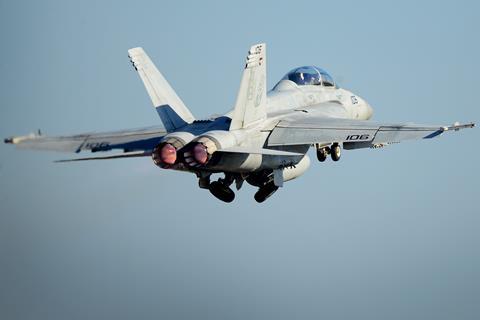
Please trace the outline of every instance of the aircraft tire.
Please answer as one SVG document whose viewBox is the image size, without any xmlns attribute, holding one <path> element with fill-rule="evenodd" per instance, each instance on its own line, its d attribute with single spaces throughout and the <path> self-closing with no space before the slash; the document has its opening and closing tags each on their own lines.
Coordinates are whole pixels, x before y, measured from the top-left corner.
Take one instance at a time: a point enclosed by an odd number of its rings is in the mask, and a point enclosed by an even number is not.
<svg viewBox="0 0 480 320">
<path fill-rule="evenodd" d="M 213 195 L 218 199 L 225 202 L 229 203 L 233 201 L 235 198 L 235 194 L 232 189 L 222 183 L 218 181 L 213 181 L 215 182 L 211 182 L 209 186 L 209 190 L 211 193 Z"/>
<path fill-rule="evenodd" d="M 328 153 L 326 149 L 324 148 L 320 148 L 322 149 L 318 149 L 317 152 L 316 151 L 318 161 L 323 162 L 327 159 Z"/>
<path fill-rule="evenodd" d="M 334 143 L 331 147 L 330 149 L 331 151 L 331 157 L 333 161 L 338 161 L 340 159 L 341 155 L 341 148 L 338 143 Z"/>
<path fill-rule="evenodd" d="M 257 202 L 260 203 L 264 202 L 267 199 L 274 193 L 278 190 L 278 187 L 273 184 L 273 182 L 271 183 L 269 183 L 262 187 L 255 193 L 254 197 Z"/>
</svg>

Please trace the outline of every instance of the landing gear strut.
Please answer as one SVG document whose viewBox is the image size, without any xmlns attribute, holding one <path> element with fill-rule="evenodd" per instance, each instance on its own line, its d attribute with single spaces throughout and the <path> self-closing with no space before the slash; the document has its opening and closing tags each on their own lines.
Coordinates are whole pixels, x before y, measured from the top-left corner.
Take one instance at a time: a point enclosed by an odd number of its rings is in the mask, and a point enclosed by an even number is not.
<svg viewBox="0 0 480 320">
<path fill-rule="evenodd" d="M 237 179 L 231 174 L 225 174 L 225 178 L 221 178 L 216 181 L 210 182 L 211 173 L 200 172 L 196 174 L 199 179 L 199 187 L 203 189 L 209 189 L 210 193 L 220 200 L 228 203 L 232 202 L 235 198 L 235 194 L 229 186 Z M 241 188 L 241 183 L 237 182 L 237 189 Z"/>
<path fill-rule="evenodd" d="M 235 193 L 230 187 L 235 181 L 236 189 L 239 190 L 242 186 L 244 179 L 251 185 L 258 187 L 258 191 L 255 193 L 254 198 L 257 202 L 262 203 L 277 191 L 280 188 L 274 184 L 274 179 L 272 170 L 265 170 L 244 176 L 240 174 L 226 173 L 224 178 L 220 178 L 216 181 L 210 181 L 211 173 L 205 172 L 198 172 L 197 175 L 199 183 L 199 188 L 208 189 L 213 196 L 222 201 L 229 203 L 235 199 Z"/>
<path fill-rule="evenodd" d="M 199 179 L 198 183 L 200 188 L 203 189 L 209 189 L 210 183 L 210 174 L 206 175 L 199 175 Z"/>
<path fill-rule="evenodd" d="M 248 183 L 259 188 L 257 192 L 255 193 L 254 198 L 257 202 L 262 203 L 277 191 L 279 187 L 275 186 L 272 171 L 266 170 L 249 175 L 246 180 Z"/>
</svg>

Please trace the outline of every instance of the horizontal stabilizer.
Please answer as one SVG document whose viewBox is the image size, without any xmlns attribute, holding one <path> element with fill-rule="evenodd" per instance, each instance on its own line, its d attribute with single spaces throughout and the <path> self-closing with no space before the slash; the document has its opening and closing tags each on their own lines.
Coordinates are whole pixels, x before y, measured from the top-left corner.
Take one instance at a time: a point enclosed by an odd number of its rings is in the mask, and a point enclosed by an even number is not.
<svg viewBox="0 0 480 320">
<path fill-rule="evenodd" d="M 154 148 L 166 133 L 164 128 L 158 127 L 148 127 L 146 128 L 133 129 L 99 133 L 88 133 L 66 136 L 48 136 L 33 134 L 22 136 L 15 136 L 4 139 L 5 143 L 14 145 L 19 148 L 24 149 L 40 150 L 78 153 L 82 151 L 90 151 L 94 152 L 103 151 L 109 151 L 113 149 L 120 149 L 130 151 L 150 151 Z"/>
<path fill-rule="evenodd" d="M 57 160 L 53 162 L 59 163 L 72 162 L 80 161 L 97 160 L 105 160 L 114 159 L 127 158 L 142 157 L 146 157 L 151 156 L 151 152 L 129 152 L 127 153 L 110 155 L 91 157 L 78 158 L 68 159 Z"/>
</svg>

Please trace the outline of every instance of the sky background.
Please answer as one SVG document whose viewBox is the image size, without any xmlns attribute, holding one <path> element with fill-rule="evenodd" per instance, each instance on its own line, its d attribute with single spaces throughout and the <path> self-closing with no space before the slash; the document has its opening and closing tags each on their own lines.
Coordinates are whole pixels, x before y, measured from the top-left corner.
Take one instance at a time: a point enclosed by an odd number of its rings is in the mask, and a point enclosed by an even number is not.
<svg viewBox="0 0 480 320">
<path fill-rule="evenodd" d="M 160 170 L 147 158 L 56 165 L 51 161 L 71 155 L 15 150 L 11 145 L 0 145 L 0 319 L 460 319 L 480 319 L 480 222 L 479 211 L 478 128 L 426 141 L 409 142 L 378 150 L 345 151 L 340 162 L 313 162 L 307 174 L 291 182 L 261 205 L 252 200 L 255 189 L 245 185 L 232 204 L 222 203 L 198 187 L 194 175 Z M 0 63 L 0 138 L 41 130 L 50 135 L 121 129 L 160 124 L 139 78 L 128 61 L 127 48 L 142 46 L 197 118 L 225 112 L 234 105 L 246 52 L 256 42 L 268 43 L 268 83 L 270 88 L 291 68 L 312 63 L 328 70 L 340 85 L 366 99 L 375 108 L 374 120 L 390 122 L 413 121 L 418 123 L 447 124 L 479 120 L 479 1 L 413 1 L 303 1 L 281 2 L 237 1 L 233 3 L 216 1 L 0 1 L 0 37 L 2 56 Z"/>
</svg>

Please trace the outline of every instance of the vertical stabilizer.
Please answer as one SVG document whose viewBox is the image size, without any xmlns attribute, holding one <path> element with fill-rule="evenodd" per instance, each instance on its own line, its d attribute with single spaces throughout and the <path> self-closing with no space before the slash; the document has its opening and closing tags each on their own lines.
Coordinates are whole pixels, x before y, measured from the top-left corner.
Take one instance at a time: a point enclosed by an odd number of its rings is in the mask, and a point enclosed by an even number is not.
<svg viewBox="0 0 480 320">
<path fill-rule="evenodd" d="M 251 47 L 248 54 L 234 110 L 230 130 L 234 130 L 248 127 L 266 118 L 266 44 L 256 44 Z"/>
<path fill-rule="evenodd" d="M 165 79 L 156 67 L 142 48 L 139 47 L 128 50 L 129 57 L 144 84 L 153 104 L 159 115 L 167 131 L 170 132 L 194 121 L 194 117 Z"/>
</svg>

